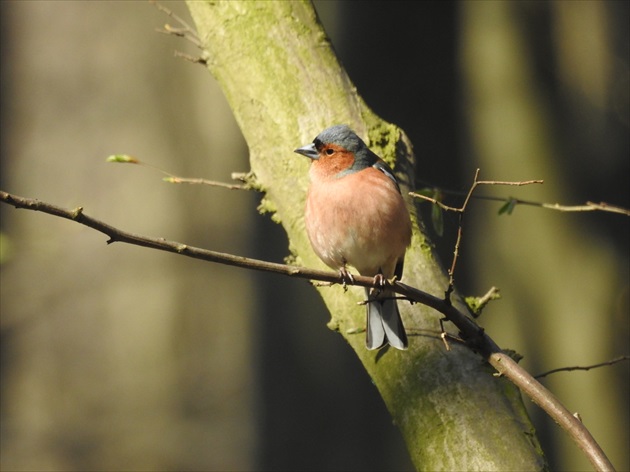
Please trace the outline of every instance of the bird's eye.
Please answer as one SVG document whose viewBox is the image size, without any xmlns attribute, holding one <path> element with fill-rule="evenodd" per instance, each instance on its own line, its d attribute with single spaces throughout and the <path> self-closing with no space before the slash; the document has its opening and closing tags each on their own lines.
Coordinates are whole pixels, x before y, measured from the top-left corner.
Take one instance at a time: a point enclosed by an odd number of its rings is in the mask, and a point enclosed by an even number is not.
<svg viewBox="0 0 630 472">
<path fill-rule="evenodd" d="M 325 150 L 326 154 L 330 156 L 330 155 L 334 154 L 334 150 L 330 148 L 329 148 Z"/>
</svg>

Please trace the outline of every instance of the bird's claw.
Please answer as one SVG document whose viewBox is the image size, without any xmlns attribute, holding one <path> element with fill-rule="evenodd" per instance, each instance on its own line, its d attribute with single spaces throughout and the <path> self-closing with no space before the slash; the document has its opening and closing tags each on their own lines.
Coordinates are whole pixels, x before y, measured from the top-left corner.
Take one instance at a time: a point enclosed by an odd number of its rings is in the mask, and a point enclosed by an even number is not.
<svg viewBox="0 0 630 472">
<path fill-rule="evenodd" d="M 387 280 L 386 279 L 383 274 L 380 274 L 380 273 L 374 276 L 374 285 L 378 287 L 379 289 L 383 289 L 385 286 Z"/>
<path fill-rule="evenodd" d="M 387 280 L 384 276 L 384 275 L 380 273 L 375 275 L 373 281 L 374 287 L 372 287 L 370 291 L 370 295 L 376 296 L 377 295 L 383 290 L 386 284 Z"/>
<path fill-rule="evenodd" d="M 342 283 L 344 290 L 347 290 L 347 286 L 348 284 L 353 285 L 355 281 L 353 276 L 348 270 L 345 266 L 339 269 L 339 273 Z"/>
</svg>

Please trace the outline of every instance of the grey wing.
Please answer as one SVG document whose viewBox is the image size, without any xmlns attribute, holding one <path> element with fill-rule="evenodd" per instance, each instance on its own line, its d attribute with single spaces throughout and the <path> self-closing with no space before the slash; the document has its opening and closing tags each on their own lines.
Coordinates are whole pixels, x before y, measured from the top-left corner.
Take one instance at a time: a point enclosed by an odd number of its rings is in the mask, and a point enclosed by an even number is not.
<svg viewBox="0 0 630 472">
<path fill-rule="evenodd" d="M 393 181 L 400 194 L 400 190 L 398 182 L 391 168 L 383 161 L 379 159 L 376 163 L 373 164 L 373 167 L 385 174 L 388 177 Z"/>
</svg>

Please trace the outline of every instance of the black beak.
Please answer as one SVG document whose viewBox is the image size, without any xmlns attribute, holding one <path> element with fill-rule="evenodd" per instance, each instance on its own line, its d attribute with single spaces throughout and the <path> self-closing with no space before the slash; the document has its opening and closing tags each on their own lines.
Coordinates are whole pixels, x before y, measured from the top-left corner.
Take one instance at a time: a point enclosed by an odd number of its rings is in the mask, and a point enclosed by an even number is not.
<svg viewBox="0 0 630 472">
<path fill-rule="evenodd" d="M 319 154 L 313 143 L 307 145 L 297 149 L 296 148 L 294 152 L 301 154 L 311 159 L 316 160 L 319 158 Z"/>
</svg>

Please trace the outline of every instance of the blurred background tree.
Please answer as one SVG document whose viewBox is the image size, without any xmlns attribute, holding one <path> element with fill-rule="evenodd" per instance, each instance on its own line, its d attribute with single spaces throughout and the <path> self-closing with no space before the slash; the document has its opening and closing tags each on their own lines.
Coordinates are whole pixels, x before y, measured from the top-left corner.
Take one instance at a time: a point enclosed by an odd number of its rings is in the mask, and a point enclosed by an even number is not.
<svg viewBox="0 0 630 472">
<path fill-rule="evenodd" d="M 304 282 L 217 266 L 132 247 L 106 246 L 102 235 L 54 218 L 1 206 L 1 463 L 3 470 L 187 469 L 192 470 L 411 470 L 405 448 L 374 387 L 342 339 L 326 329 L 328 314 L 314 291 Z M 464 191 L 478 166 L 483 178 L 505 180 L 544 179 L 546 184 L 509 193 L 530 200 L 575 204 L 594 199 L 629 207 L 628 4 L 620 2 L 402 2 L 315 2 L 319 15 L 342 61 L 367 103 L 382 117 L 403 127 L 413 141 L 418 159 L 418 187 L 429 185 Z M 247 150 L 224 99 L 206 70 L 171 57 L 174 49 L 195 53 L 185 44 L 153 31 L 169 20 L 145 2 L 2 2 L 1 188 L 69 207 L 82 206 L 92 215 L 127 230 L 232 253 L 279 261 L 289 252 L 283 230 L 255 212 L 258 195 L 205 187 L 163 184 L 151 170 L 104 163 L 110 153 L 128 153 L 177 174 L 227 181 L 232 171 L 248 171 Z M 468 216 L 458 285 L 464 293 L 481 294 L 491 285 L 500 286 L 504 298 L 488 310 L 481 321 L 501 346 L 518 350 L 532 373 L 559 366 L 594 363 L 628 353 L 629 325 L 628 223 L 625 217 L 606 214 L 566 214 L 519 206 L 511 217 L 497 216 L 498 204 L 476 202 Z M 558 374 L 545 382 L 571 409 L 578 411 L 619 470 L 629 469 L 629 370 L 628 363 L 595 371 Z M 565 435 L 533 407 L 531 411 L 553 469 L 588 469 L 589 465 Z M 450 260 L 457 217 L 448 214 L 444 238 L 433 237 L 445 262 Z M 165 3 L 186 18 L 184 3 Z M 505 188 L 483 192 L 508 195 Z M 302 143 L 286 143 L 289 152 Z"/>
</svg>

